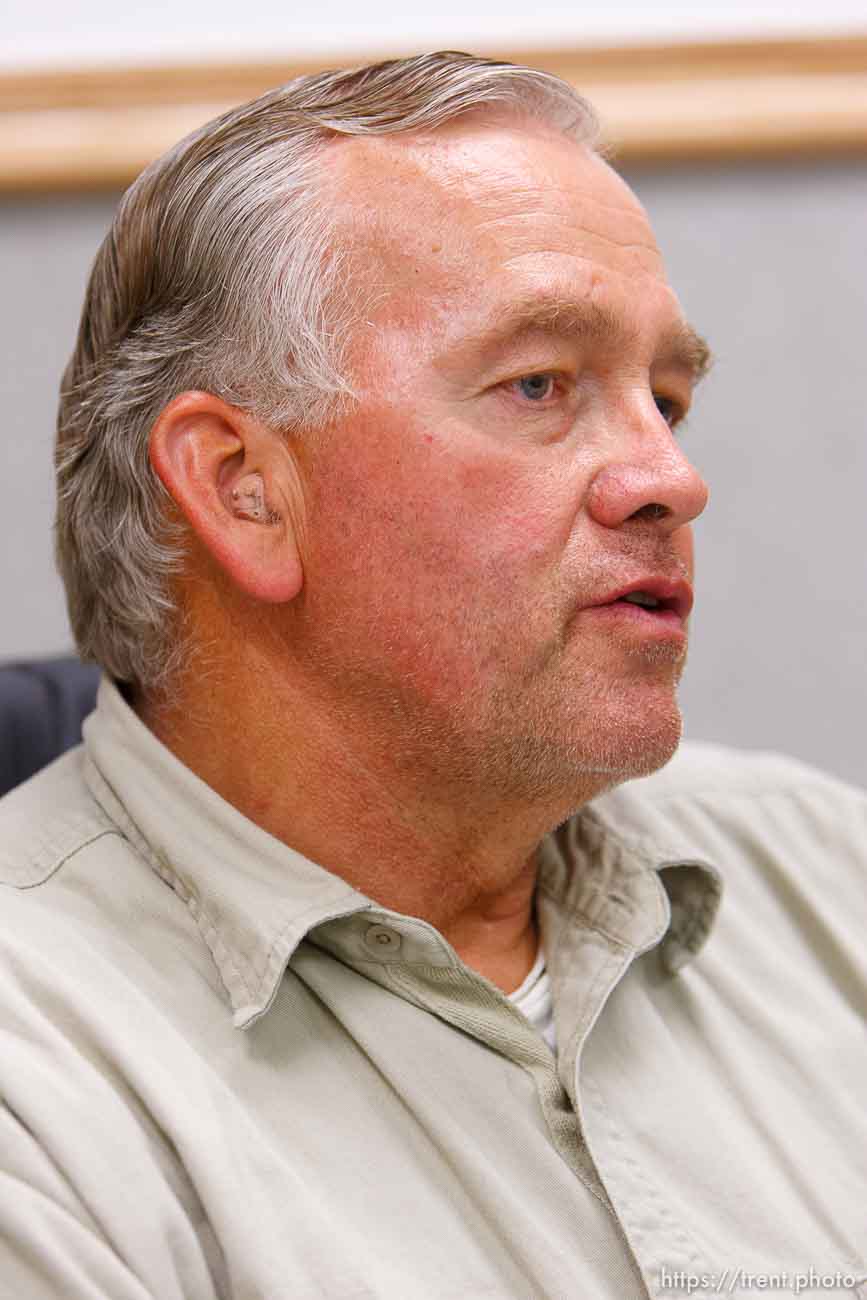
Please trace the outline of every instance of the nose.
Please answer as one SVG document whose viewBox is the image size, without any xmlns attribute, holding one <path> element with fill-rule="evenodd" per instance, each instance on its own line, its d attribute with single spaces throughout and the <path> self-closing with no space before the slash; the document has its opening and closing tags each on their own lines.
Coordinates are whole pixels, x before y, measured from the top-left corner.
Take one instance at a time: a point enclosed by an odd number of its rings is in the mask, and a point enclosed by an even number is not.
<svg viewBox="0 0 867 1300">
<path fill-rule="evenodd" d="M 692 521 L 705 509 L 709 494 L 707 485 L 683 452 L 671 429 L 654 408 L 654 415 L 643 421 L 635 436 L 628 437 L 628 449 L 618 443 L 618 450 L 597 472 L 592 480 L 587 501 L 589 512 L 598 523 L 609 528 L 618 528 L 630 521 L 652 521 L 655 528 L 668 534 Z"/>
</svg>

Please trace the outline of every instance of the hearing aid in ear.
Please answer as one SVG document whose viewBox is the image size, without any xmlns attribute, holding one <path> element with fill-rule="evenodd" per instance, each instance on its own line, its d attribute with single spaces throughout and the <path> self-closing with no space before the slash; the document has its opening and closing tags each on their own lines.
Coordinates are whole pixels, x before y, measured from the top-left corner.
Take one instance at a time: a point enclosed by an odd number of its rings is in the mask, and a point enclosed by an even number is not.
<svg viewBox="0 0 867 1300">
<path fill-rule="evenodd" d="M 272 514 L 267 510 L 264 499 L 264 485 L 261 476 L 257 474 L 252 474 L 241 479 L 231 491 L 231 497 L 232 509 L 238 517 L 257 522 L 269 522 Z"/>
</svg>

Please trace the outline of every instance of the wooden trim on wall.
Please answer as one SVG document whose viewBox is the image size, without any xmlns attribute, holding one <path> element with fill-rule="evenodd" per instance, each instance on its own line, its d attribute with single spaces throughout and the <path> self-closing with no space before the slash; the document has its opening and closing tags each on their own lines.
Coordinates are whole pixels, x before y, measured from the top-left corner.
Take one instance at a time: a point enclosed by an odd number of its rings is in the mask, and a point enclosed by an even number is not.
<svg viewBox="0 0 867 1300">
<path fill-rule="evenodd" d="M 867 152 L 867 34 L 843 37 L 571 49 L 557 52 L 508 50 L 502 56 L 552 71 L 569 81 L 595 105 L 603 124 L 605 139 L 618 161 L 644 163 Z M 312 63 L 281 61 L 15 72 L 0 74 L 0 190 L 8 192 L 121 188 L 175 141 L 216 114 L 300 73 L 354 61 L 336 58 Z"/>
</svg>

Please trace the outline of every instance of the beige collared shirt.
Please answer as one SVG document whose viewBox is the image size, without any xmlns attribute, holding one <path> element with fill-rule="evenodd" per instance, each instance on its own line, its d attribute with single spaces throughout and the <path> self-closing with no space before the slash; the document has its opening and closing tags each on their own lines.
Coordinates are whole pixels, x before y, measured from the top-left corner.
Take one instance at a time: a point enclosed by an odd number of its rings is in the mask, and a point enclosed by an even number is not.
<svg viewBox="0 0 867 1300">
<path fill-rule="evenodd" d="M 558 1058 L 505 995 L 468 968 L 430 924 L 385 910 L 250 823 L 181 765 L 137 719 L 114 687 L 105 681 L 84 744 L 0 803 L 0 1297 L 4 1300 L 370 1300 L 633 1300 L 650 1295 L 854 1294 L 867 1271 L 867 877 L 867 802 L 862 794 L 786 759 L 686 746 L 664 772 L 600 799 L 543 844 L 538 907 L 554 1003 Z"/>
</svg>

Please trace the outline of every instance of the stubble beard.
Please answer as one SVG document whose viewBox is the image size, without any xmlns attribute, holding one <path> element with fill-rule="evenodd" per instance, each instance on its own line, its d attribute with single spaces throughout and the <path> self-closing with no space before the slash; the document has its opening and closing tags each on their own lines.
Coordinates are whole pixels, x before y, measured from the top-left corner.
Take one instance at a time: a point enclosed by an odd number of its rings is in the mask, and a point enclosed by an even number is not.
<svg viewBox="0 0 867 1300">
<path fill-rule="evenodd" d="M 431 693 L 429 680 L 417 683 L 412 674 L 371 673 L 364 659 L 355 666 L 343 640 L 338 639 L 339 651 L 319 643 L 316 675 L 329 680 L 348 707 L 346 719 L 352 733 L 366 734 L 383 766 L 391 770 L 397 786 L 420 795 L 424 803 L 451 808 L 456 818 L 501 808 L 517 813 L 524 807 L 535 820 L 552 828 L 594 796 L 625 781 L 652 773 L 673 757 L 683 728 L 675 693 L 686 659 L 684 644 L 664 641 L 634 645 L 625 658 L 622 643 L 611 641 L 611 661 L 606 660 L 604 647 L 595 649 L 596 664 L 581 666 L 567 630 L 520 670 L 509 651 L 487 663 L 488 679 L 458 693 L 446 673 L 443 690 Z M 481 656 L 473 627 L 468 624 L 461 656 L 480 663 Z"/>
<path fill-rule="evenodd" d="M 470 744 L 466 753 L 467 766 L 490 794 L 498 793 L 505 800 L 552 806 L 552 826 L 598 794 L 628 780 L 652 774 L 672 758 L 682 735 L 682 717 L 675 692 L 687 660 L 684 646 L 665 642 L 641 646 L 635 653 L 636 673 L 627 684 L 588 671 L 570 687 L 566 674 L 556 677 L 557 688 L 549 691 L 528 688 L 523 695 L 497 687 L 490 695 L 483 720 L 466 718 L 463 735 L 478 738 L 478 748 Z M 452 769 L 456 774 L 461 765 L 458 761 Z"/>
</svg>

